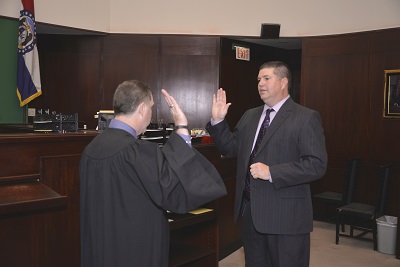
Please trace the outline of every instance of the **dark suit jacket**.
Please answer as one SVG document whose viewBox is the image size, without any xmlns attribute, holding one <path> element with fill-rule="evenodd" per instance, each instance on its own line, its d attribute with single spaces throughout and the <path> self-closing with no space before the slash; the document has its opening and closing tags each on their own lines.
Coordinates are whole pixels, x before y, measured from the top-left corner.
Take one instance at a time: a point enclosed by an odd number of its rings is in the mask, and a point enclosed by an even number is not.
<svg viewBox="0 0 400 267">
<path fill-rule="evenodd" d="M 273 183 L 260 179 L 251 179 L 251 212 L 255 228 L 261 233 L 278 234 L 297 234 L 308 233 L 312 231 L 312 225 L 313 215 L 310 188 L 309 183 L 322 177 L 326 171 L 327 161 L 324 133 L 319 113 L 297 104 L 290 97 L 283 105 L 272 121 L 258 149 L 254 162 L 261 162 L 269 165 Z M 260 117 L 263 110 L 263 106 L 247 110 L 236 126 L 232 134 L 226 120 L 214 126 L 208 123 L 206 127 L 221 154 L 225 156 L 237 156 L 237 175 L 235 205 L 234 219 L 237 220 L 239 216 L 245 179 L 252 147 Z"/>
</svg>

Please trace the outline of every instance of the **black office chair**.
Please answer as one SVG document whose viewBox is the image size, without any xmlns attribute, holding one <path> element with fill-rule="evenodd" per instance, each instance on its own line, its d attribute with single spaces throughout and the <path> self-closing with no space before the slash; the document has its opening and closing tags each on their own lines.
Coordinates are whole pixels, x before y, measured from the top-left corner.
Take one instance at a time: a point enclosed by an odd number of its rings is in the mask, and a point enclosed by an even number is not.
<svg viewBox="0 0 400 267">
<path fill-rule="evenodd" d="M 339 208 L 338 209 L 336 224 L 336 244 L 339 244 L 339 236 L 343 236 L 365 240 L 373 241 L 374 246 L 374 250 L 377 250 L 377 228 L 376 219 L 383 215 L 385 211 L 386 205 L 390 169 L 392 165 L 388 164 L 379 167 L 379 183 L 378 192 L 375 205 L 370 205 L 357 202 L 352 202 Z M 344 224 L 350 225 L 350 234 L 340 233 L 339 230 L 339 225 L 346 225 Z M 365 237 L 366 234 L 372 232 L 372 239 Z M 354 229 L 361 230 L 361 233 L 354 235 Z M 344 230 L 342 226 L 342 233 Z"/>
<path fill-rule="evenodd" d="M 328 191 L 313 195 L 313 200 L 314 204 L 321 203 L 325 205 L 325 220 L 332 222 L 333 218 L 328 218 L 329 210 L 336 209 L 342 206 L 351 202 L 354 194 L 358 173 L 360 162 L 361 160 L 358 158 L 348 159 L 347 166 L 347 175 L 346 173 L 344 188 L 342 193 L 336 192 Z"/>
</svg>

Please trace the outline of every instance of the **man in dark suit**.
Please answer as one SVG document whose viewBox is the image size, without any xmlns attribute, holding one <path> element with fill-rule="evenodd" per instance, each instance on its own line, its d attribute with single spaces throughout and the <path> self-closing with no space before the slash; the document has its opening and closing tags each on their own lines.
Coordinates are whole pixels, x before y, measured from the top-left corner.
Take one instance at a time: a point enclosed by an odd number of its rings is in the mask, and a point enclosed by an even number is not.
<svg viewBox="0 0 400 267">
<path fill-rule="evenodd" d="M 242 237 L 244 245 L 246 266 L 271 266 L 288 267 L 309 266 L 310 246 L 310 233 L 313 227 L 313 220 L 311 196 L 309 183 L 322 177 L 326 171 L 327 161 L 324 133 L 319 113 L 295 103 L 289 95 L 289 86 L 291 79 L 290 71 L 286 64 L 277 61 L 265 63 L 260 67 L 258 77 L 258 88 L 259 94 L 265 105 L 246 111 L 232 133 L 225 119 L 230 103 L 226 103 L 226 92 L 221 88 L 213 98 L 212 117 L 206 128 L 223 156 L 237 156 L 237 178 L 234 216 L 236 221 L 242 215 Z M 259 130 L 264 124 L 268 126 L 260 143 L 256 142 Z M 249 182 L 249 190 L 245 190 L 246 175 Z M 257 152 L 251 153 L 255 145 Z M 264 118 L 269 116 L 269 121 L 265 122 Z M 266 115 L 268 108 L 272 110 Z"/>
</svg>

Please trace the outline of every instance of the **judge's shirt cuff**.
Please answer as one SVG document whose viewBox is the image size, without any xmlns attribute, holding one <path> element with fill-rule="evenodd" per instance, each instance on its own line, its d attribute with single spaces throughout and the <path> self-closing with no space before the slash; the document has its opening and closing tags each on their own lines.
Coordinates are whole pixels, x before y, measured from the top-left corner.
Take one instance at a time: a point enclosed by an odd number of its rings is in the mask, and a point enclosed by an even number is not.
<svg viewBox="0 0 400 267">
<path fill-rule="evenodd" d="M 218 124 L 224 120 L 216 121 L 211 118 L 210 122 L 212 126 L 213 126 L 217 124 Z"/>
<path fill-rule="evenodd" d="M 180 135 L 189 146 L 192 147 L 191 141 L 191 137 L 188 135 L 186 135 L 178 133 L 178 135 Z"/>
</svg>

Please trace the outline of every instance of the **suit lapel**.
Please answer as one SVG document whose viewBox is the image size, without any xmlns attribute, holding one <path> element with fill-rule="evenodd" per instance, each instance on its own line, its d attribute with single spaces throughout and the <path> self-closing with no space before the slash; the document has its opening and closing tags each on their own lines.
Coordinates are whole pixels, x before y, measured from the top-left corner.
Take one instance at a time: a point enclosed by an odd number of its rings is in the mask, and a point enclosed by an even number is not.
<svg viewBox="0 0 400 267">
<path fill-rule="evenodd" d="M 290 97 L 281 107 L 271 123 L 266 132 L 258 149 L 258 151 L 261 151 L 263 147 L 267 144 L 269 140 L 275 133 L 286 119 L 289 117 L 292 112 L 293 108 L 293 101 Z"/>
<path fill-rule="evenodd" d="M 247 131 L 248 129 L 249 134 L 245 135 L 247 139 L 245 142 L 245 149 L 244 154 L 246 155 L 247 161 L 243 163 L 247 166 L 245 168 L 247 169 L 252 148 L 257 129 L 259 121 L 263 111 L 264 106 L 261 106 L 255 110 L 253 114 L 249 120 L 248 127 Z"/>
</svg>

